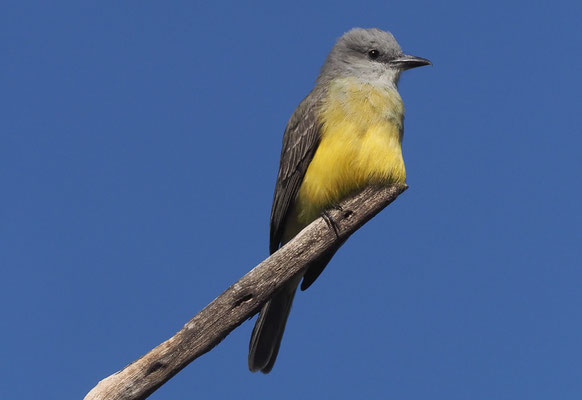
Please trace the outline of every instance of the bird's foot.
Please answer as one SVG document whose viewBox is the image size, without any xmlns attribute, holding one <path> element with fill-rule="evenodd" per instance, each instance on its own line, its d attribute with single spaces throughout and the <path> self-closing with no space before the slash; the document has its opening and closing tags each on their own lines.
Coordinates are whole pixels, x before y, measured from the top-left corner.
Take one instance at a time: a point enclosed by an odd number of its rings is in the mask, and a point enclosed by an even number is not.
<svg viewBox="0 0 582 400">
<path fill-rule="evenodd" d="M 339 238 L 339 231 L 335 222 L 327 210 L 322 212 L 322 217 L 328 226 L 329 228 L 333 230 L 337 238 Z M 341 207 L 338 205 L 333 207 L 341 210 Z"/>
</svg>

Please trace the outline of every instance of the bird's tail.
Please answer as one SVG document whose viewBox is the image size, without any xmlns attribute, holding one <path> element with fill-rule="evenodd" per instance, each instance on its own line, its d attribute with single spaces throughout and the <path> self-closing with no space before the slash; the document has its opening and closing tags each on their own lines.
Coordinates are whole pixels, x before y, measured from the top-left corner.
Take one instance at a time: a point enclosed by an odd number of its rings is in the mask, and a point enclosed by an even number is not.
<svg viewBox="0 0 582 400">
<path fill-rule="evenodd" d="M 279 349 L 287 320 L 291 307 L 301 276 L 292 280 L 286 285 L 264 305 L 260 312 L 251 336 L 249 348 L 249 359 L 248 357 L 249 368 L 252 372 L 259 371 L 265 373 L 269 373 L 273 367 L 278 354 Z"/>
</svg>

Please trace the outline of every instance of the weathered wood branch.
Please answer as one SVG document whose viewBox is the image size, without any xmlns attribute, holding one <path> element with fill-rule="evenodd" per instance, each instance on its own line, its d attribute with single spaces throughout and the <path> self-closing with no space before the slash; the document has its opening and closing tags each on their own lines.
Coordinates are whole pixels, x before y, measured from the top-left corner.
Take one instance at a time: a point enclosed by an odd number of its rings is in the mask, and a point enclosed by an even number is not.
<svg viewBox="0 0 582 400">
<path fill-rule="evenodd" d="M 262 304 L 295 275 L 303 271 L 308 264 L 347 239 L 354 232 L 394 200 L 406 189 L 407 185 L 395 185 L 386 187 L 368 187 L 343 202 L 335 209 L 330 210 L 327 214 L 333 223 L 320 217 L 299 233 L 296 237 L 241 278 L 195 316 L 175 335 L 120 371 L 102 380 L 86 395 L 85 400 L 128 400 L 145 399 L 158 388 L 191 362 L 212 349 L 234 329 L 257 312 Z"/>
</svg>

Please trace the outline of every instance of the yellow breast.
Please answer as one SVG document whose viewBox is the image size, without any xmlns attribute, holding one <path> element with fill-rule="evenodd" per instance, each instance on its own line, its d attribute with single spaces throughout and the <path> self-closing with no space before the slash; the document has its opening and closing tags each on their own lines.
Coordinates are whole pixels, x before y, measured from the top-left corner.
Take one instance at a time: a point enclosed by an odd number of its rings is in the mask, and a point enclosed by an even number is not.
<svg viewBox="0 0 582 400">
<path fill-rule="evenodd" d="M 295 215 L 299 223 L 306 224 L 317 218 L 323 210 L 341 201 L 343 197 L 357 189 L 372 183 L 386 184 L 396 182 L 405 182 L 406 176 L 401 150 L 402 124 L 404 110 L 401 98 L 395 89 L 378 88 L 368 84 L 364 84 L 352 78 L 342 78 L 331 82 L 327 96 L 323 103 L 320 113 L 320 121 L 322 125 L 322 138 L 301 185 L 295 205 Z"/>
</svg>

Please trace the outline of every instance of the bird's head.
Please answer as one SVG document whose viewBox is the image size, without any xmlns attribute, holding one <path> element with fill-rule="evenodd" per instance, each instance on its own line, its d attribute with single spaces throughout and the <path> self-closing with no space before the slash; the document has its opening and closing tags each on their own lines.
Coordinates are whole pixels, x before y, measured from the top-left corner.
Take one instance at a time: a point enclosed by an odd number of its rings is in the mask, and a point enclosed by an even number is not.
<svg viewBox="0 0 582 400">
<path fill-rule="evenodd" d="M 401 72 L 408 69 L 431 64 L 429 60 L 422 58 L 404 54 L 399 45 L 392 34 L 376 28 L 367 29 L 359 28 L 354 28 L 340 37 L 328 55 L 318 78 L 318 82 L 323 82 L 342 77 L 354 77 L 366 81 L 386 81 L 396 84 Z"/>
</svg>

